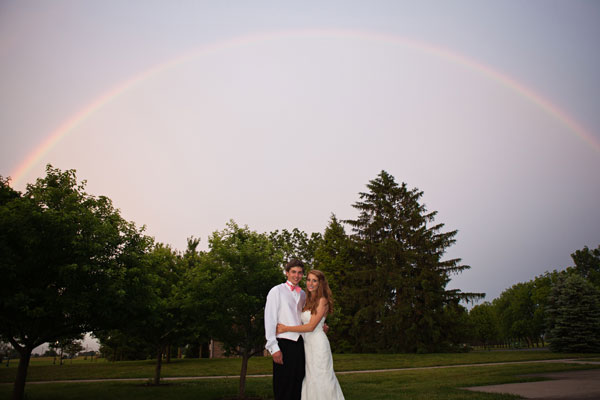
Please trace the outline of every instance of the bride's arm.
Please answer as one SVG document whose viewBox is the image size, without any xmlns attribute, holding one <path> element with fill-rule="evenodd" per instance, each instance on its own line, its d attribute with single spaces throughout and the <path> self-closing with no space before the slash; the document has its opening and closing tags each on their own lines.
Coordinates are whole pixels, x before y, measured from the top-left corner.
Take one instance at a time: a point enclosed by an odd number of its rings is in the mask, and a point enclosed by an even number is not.
<svg viewBox="0 0 600 400">
<path fill-rule="evenodd" d="M 326 299 L 322 297 L 319 302 L 316 313 L 311 315 L 310 321 L 307 324 L 295 326 L 287 326 L 282 324 L 278 324 L 277 329 L 277 333 L 292 332 L 297 332 L 301 333 L 308 332 L 312 332 L 316 327 L 325 315 L 327 311 L 328 305 Z"/>
</svg>

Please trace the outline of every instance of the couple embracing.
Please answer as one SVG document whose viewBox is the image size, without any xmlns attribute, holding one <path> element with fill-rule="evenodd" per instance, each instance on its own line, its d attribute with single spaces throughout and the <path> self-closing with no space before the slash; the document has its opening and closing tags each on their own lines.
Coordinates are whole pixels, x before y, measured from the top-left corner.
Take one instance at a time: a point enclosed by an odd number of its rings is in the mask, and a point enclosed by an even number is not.
<svg viewBox="0 0 600 400">
<path fill-rule="evenodd" d="M 326 315 L 333 311 L 333 301 L 330 289 L 323 273 L 317 270 L 312 270 L 308 273 L 306 283 L 308 295 L 298 286 L 304 275 L 304 266 L 301 261 L 294 259 L 285 266 L 286 282 L 272 288 L 268 294 L 265 309 L 265 317 L 266 347 L 273 357 L 273 387 L 275 400 L 343 400 L 344 397 L 333 369 L 333 363 L 329 342 L 323 328 Z"/>
</svg>

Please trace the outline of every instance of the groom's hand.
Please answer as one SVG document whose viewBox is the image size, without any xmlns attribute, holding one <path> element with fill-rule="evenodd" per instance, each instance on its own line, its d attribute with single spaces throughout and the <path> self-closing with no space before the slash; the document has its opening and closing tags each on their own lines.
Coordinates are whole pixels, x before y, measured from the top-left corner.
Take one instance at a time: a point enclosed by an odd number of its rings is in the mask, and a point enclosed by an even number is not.
<svg viewBox="0 0 600 400">
<path fill-rule="evenodd" d="M 326 323 L 324 323 L 323 327 L 323 331 L 325 332 L 326 335 L 328 333 L 329 327 Z"/>
<path fill-rule="evenodd" d="M 283 364 L 283 359 L 282 352 L 280 351 L 276 351 L 278 352 L 273 353 L 272 358 L 273 356 L 273 361 L 278 364 Z"/>
</svg>

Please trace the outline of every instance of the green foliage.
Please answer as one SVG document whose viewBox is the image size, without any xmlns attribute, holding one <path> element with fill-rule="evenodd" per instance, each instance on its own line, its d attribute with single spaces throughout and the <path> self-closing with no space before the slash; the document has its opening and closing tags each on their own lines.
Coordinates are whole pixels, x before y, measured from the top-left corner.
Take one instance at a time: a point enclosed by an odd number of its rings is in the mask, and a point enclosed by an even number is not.
<svg viewBox="0 0 600 400">
<path fill-rule="evenodd" d="M 600 291 L 589 282 L 577 274 L 572 274 L 560 278 L 550 293 L 547 315 L 549 331 L 550 348 L 554 351 L 563 352 L 600 352 Z"/>
<path fill-rule="evenodd" d="M 49 343 L 49 349 L 55 350 L 59 350 L 58 354 L 60 355 L 60 365 L 62 365 L 65 355 L 72 359 L 75 356 L 81 351 L 83 350 L 82 341 L 84 337 L 84 334 L 79 334 L 74 337 L 64 338 L 53 343 Z"/>
<path fill-rule="evenodd" d="M 4 287 L 0 293 L 0 335 L 11 343 L 21 355 L 22 371 L 15 384 L 15 398 L 21 398 L 31 351 L 38 345 L 70 337 L 84 332 L 118 325 L 134 314 L 133 308 L 136 303 L 135 284 L 144 254 L 151 242 L 134 224 L 124 220 L 108 198 L 89 195 L 85 191 L 85 182 L 78 183 L 74 170 L 61 171 L 48 165 L 46 176 L 27 186 L 25 193 L 14 192 L 5 179 L 0 179 L 0 269 Z"/>
<path fill-rule="evenodd" d="M 527 282 L 516 284 L 502 292 L 500 296 L 492 302 L 493 313 L 497 321 L 497 334 L 493 343 L 526 343 L 528 347 L 545 344 L 544 338 L 547 332 L 545 320 L 548 296 L 553 285 L 559 277 L 567 273 L 554 271 L 537 277 Z"/>
<path fill-rule="evenodd" d="M 336 339 L 335 347 L 348 348 L 356 352 L 426 352 L 437 351 L 457 345 L 456 316 L 467 314 L 457 306 L 460 300 L 478 298 L 484 295 L 475 293 L 462 293 L 458 290 L 445 290 L 451 276 L 470 267 L 460 264 L 460 259 L 442 260 L 444 253 L 455 241 L 456 231 L 442 232 L 443 224 L 433 224 L 436 212 L 427 212 L 425 206 L 419 203 L 423 193 L 415 189 L 408 189 L 406 184 L 398 185 L 387 172 L 382 171 L 376 179 L 370 181 L 367 186 L 370 191 L 359 194 L 361 200 L 352 205 L 359 211 L 358 219 L 345 221 L 353 228 L 353 234 L 348 239 L 336 219 L 332 218 L 321 248 L 315 253 L 319 256 L 315 262 L 332 275 L 332 285 L 337 291 L 334 295 L 341 306 L 340 327 L 344 336 Z"/>
<path fill-rule="evenodd" d="M 186 254 L 183 258 L 169 246 L 158 242 L 146 255 L 144 273 L 138 281 L 138 293 L 145 299 L 140 314 L 118 329 L 105 332 L 98 332 L 97 336 L 102 346 L 101 351 L 112 359 L 126 359 L 147 358 L 150 354 L 154 355 L 156 362 L 155 385 L 160 383 L 163 355 L 167 355 L 168 348 L 173 345 L 180 346 L 184 345 L 189 337 L 194 335 L 198 331 L 197 319 L 189 319 L 189 293 L 192 288 L 186 277 L 189 273 L 191 254 Z"/>
<path fill-rule="evenodd" d="M 240 376 L 239 398 L 244 397 L 247 362 L 249 358 L 263 352 L 265 340 L 264 333 L 264 308 L 269 290 L 274 286 L 282 282 L 284 277 L 280 268 L 282 260 L 281 253 L 277 252 L 268 236 L 250 230 L 246 227 L 240 227 L 231 220 L 224 231 L 214 232 L 209 241 L 210 249 L 203 260 L 203 273 L 208 285 L 199 290 L 208 290 L 211 298 L 217 303 L 212 310 L 210 318 L 213 337 L 223 343 L 227 353 L 239 355 L 242 359 L 242 370 Z"/>
<path fill-rule="evenodd" d="M 587 246 L 580 250 L 575 251 L 571 256 L 575 263 L 575 267 L 568 267 L 561 271 L 552 271 L 536 277 L 530 281 L 516 284 L 502 292 L 500 296 L 494 300 L 491 306 L 496 319 L 497 329 L 497 334 L 495 338 L 486 340 L 489 335 L 484 335 L 481 331 L 472 338 L 477 343 L 496 344 L 503 343 L 512 346 L 524 343 L 529 347 L 540 345 L 544 346 L 546 337 L 551 334 L 550 330 L 554 328 L 554 319 L 557 312 L 556 299 L 550 295 L 559 285 L 564 290 L 564 281 L 575 274 L 593 286 L 600 267 L 600 248 L 591 251 Z M 471 323 L 475 325 L 475 330 L 480 329 L 481 320 L 476 318 L 475 307 L 472 311 Z M 571 313 L 581 312 L 580 308 L 585 307 L 574 302 L 571 306 Z M 553 340 L 554 346 L 561 342 Z M 553 311 L 548 311 L 550 306 Z M 565 326 L 566 331 L 570 329 Z"/>
<path fill-rule="evenodd" d="M 571 256 L 575 264 L 574 270 L 580 275 L 598 288 L 600 288 L 600 245 L 595 249 L 590 250 L 586 245 L 582 250 L 575 251 Z"/>
<path fill-rule="evenodd" d="M 133 336 L 124 329 L 114 329 L 95 332 L 92 335 L 99 341 L 100 345 L 99 350 L 101 357 L 111 361 L 145 360 L 152 357 L 156 351 L 155 346 L 149 345 L 147 341 L 142 338 Z"/>
<path fill-rule="evenodd" d="M 269 238 L 276 250 L 282 254 L 284 263 L 294 258 L 302 260 L 307 270 L 311 268 L 314 262 L 315 252 L 322 240 L 321 234 L 312 232 L 311 236 L 295 227 L 291 232 L 286 229 L 281 231 L 277 230 L 269 233 Z"/>
<path fill-rule="evenodd" d="M 535 310 L 535 305 L 532 300 L 533 281 L 525 283 L 519 283 L 504 291 L 499 298 L 494 300 L 494 304 L 497 314 L 502 322 L 501 329 L 504 337 L 525 340 L 529 345 L 540 334 L 534 330 L 533 321 L 533 317 Z"/>
<path fill-rule="evenodd" d="M 115 324 L 128 317 L 123 312 L 132 299 L 128 295 L 128 280 L 132 275 L 150 242 L 134 225 L 123 220 L 108 198 L 91 196 L 84 192 L 85 183 L 78 184 L 73 170 L 63 172 L 48 166 L 47 177 L 27 186 L 27 191 L 22 195 L 2 184 L 3 198 L 9 200 L 0 205 L 0 245 L 3 255 L 0 261 L 0 272 L 4 280 L 0 313 L 0 328 L 4 336 L 13 340 L 20 346 L 33 346 Z"/>
<path fill-rule="evenodd" d="M 186 286 L 183 279 L 185 273 L 177 253 L 167 245 L 157 244 L 148 254 L 148 262 L 146 276 L 150 294 L 147 299 L 146 312 L 143 319 L 137 321 L 134 328 L 135 336 L 145 339 L 148 343 L 153 345 L 162 352 L 167 345 L 175 343 L 187 334 L 188 325 L 183 312 L 181 299 L 185 296 Z"/>
<path fill-rule="evenodd" d="M 475 344 L 481 344 L 485 347 L 489 347 L 490 345 L 498 342 L 499 338 L 499 321 L 497 316 L 495 307 L 490 302 L 484 302 L 483 304 L 477 305 L 472 308 L 469 313 L 470 321 L 472 325 L 472 333 Z"/>
<path fill-rule="evenodd" d="M 323 238 L 315 252 L 315 267 L 325 273 L 334 297 L 334 313 L 328 316 L 327 322 L 330 327 L 328 335 L 333 352 L 342 353 L 352 352 L 353 347 L 350 332 L 352 325 L 352 319 L 347 317 L 356 313 L 360 306 L 350 294 L 349 288 L 353 261 L 351 248 L 352 244 L 342 225 L 335 215 L 332 215 L 329 223 L 325 230 Z"/>
<path fill-rule="evenodd" d="M 212 311 L 219 306 L 217 300 L 211 297 L 212 277 L 204 270 L 203 261 L 206 256 L 205 252 L 199 251 L 198 246 L 200 242 L 199 238 L 190 237 L 187 241 L 187 247 L 179 261 L 184 272 L 181 284 L 186 290 L 181 290 L 180 303 L 184 321 L 190 328 L 184 341 L 186 345 L 184 351 L 186 357 L 209 357 L 209 343 L 211 339 L 211 329 L 214 324 L 210 318 Z"/>
</svg>

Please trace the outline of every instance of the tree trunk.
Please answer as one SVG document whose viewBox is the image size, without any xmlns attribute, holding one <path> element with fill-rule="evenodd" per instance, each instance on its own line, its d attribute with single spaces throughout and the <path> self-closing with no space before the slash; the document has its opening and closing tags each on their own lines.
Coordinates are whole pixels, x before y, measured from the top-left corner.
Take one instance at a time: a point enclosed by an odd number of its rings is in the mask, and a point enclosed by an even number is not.
<svg viewBox="0 0 600 400">
<path fill-rule="evenodd" d="M 171 344 L 168 344 L 166 348 L 166 363 L 169 364 L 171 360 Z"/>
<path fill-rule="evenodd" d="M 238 398 L 240 399 L 244 399 L 245 397 L 246 379 L 249 356 L 247 351 L 244 351 L 242 357 L 242 364 L 240 376 L 239 389 Z"/>
<path fill-rule="evenodd" d="M 154 380 L 154 385 L 159 385 L 160 383 L 160 378 L 162 363 L 163 350 L 163 346 L 159 344 L 157 351 L 157 356 Z"/>
<path fill-rule="evenodd" d="M 14 385 L 13 391 L 12 400 L 22 400 L 24 397 L 24 391 L 26 380 L 28 368 L 33 348 L 27 347 L 23 347 L 19 350 L 20 356 L 17 373 Z"/>
</svg>

